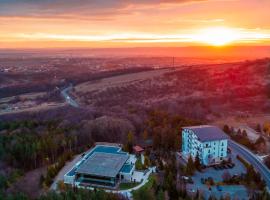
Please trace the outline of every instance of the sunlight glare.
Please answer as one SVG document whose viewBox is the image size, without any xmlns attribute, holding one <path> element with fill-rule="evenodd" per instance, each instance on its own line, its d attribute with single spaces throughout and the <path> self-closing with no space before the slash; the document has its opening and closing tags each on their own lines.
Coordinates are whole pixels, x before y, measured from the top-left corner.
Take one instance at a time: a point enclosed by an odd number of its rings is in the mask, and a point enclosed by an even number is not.
<svg viewBox="0 0 270 200">
<path fill-rule="evenodd" d="M 241 39 L 241 33 L 236 30 L 224 27 L 217 27 L 213 28 L 209 28 L 201 30 L 194 38 L 197 42 L 204 43 L 216 46 L 222 46 L 227 45 L 240 39 Z"/>
</svg>

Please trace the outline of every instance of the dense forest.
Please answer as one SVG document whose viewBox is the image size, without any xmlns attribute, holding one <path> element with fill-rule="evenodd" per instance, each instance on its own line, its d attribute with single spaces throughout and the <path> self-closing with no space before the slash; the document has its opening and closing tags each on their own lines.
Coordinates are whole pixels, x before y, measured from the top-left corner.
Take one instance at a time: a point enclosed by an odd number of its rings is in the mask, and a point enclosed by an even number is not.
<svg viewBox="0 0 270 200">
<path fill-rule="evenodd" d="M 116 138 L 113 142 L 122 142 L 118 138 L 125 137 L 125 146 L 143 143 L 146 141 L 152 141 L 155 157 L 151 157 L 151 164 L 160 164 L 162 159 L 171 159 L 173 151 L 179 150 L 181 142 L 180 132 L 182 126 L 198 124 L 199 122 L 186 119 L 180 116 L 171 115 L 163 111 L 152 110 L 148 114 L 147 120 L 145 121 L 141 132 L 136 132 L 136 129 L 127 128 L 123 136 L 119 137 L 115 134 L 119 134 L 117 130 L 114 126 L 109 128 L 105 134 L 102 126 L 87 125 L 88 131 L 83 131 L 84 128 L 75 123 L 64 123 L 60 120 L 30 120 L 0 121 L 0 161 L 11 168 L 8 172 L 4 170 L 0 170 L 0 185 L 2 193 L 6 195 L 6 190 L 18 179 L 28 172 L 41 167 L 47 167 L 46 173 L 40 177 L 40 187 L 44 188 L 48 188 L 59 171 L 65 164 L 69 160 L 75 155 L 87 150 L 97 141 L 105 141 L 112 142 L 111 137 L 109 135 L 114 134 Z M 176 174 L 167 177 L 175 178 Z M 167 170 L 171 173 L 176 170 Z M 169 192 L 170 195 L 174 193 Z"/>
</svg>

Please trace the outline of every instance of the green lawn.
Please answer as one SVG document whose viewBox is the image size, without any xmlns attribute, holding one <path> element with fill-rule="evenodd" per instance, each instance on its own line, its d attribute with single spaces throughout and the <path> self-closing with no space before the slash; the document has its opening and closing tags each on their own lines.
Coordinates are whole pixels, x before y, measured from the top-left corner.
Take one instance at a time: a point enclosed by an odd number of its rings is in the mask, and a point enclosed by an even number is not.
<svg viewBox="0 0 270 200">
<path fill-rule="evenodd" d="M 142 185 L 142 189 L 148 189 L 152 188 L 152 186 L 155 180 L 155 176 L 152 174 L 151 174 L 148 179 L 148 181 L 143 187 Z"/>
<path fill-rule="evenodd" d="M 130 183 L 120 183 L 119 188 L 121 190 L 131 189 L 131 188 L 135 187 L 141 183 L 137 182 L 132 182 Z"/>
<path fill-rule="evenodd" d="M 148 179 L 148 182 L 140 188 L 138 190 L 134 191 L 132 191 L 132 194 L 135 194 L 133 193 L 139 191 L 142 190 L 140 191 L 147 190 L 148 190 L 152 188 L 154 182 L 156 177 L 152 174 L 151 174 Z"/>
</svg>

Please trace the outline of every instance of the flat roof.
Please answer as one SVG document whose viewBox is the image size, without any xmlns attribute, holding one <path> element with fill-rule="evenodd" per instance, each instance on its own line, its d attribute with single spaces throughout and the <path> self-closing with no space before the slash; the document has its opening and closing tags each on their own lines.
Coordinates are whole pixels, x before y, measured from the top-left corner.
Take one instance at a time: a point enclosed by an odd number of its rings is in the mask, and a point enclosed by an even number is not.
<svg viewBox="0 0 270 200">
<path fill-rule="evenodd" d="M 122 168 L 126 161 L 128 160 L 129 156 L 126 154 L 119 154 L 109 153 L 99 152 L 95 152 L 84 162 L 80 165 L 76 171 L 76 173 L 86 174 L 99 176 L 110 177 L 115 177 L 119 172 Z"/>
<path fill-rule="evenodd" d="M 204 142 L 211 141 L 227 139 L 229 138 L 219 127 L 208 125 L 199 125 L 201 126 L 197 126 L 183 127 L 183 129 L 189 129 L 193 131 L 196 135 L 200 141 Z"/>
</svg>

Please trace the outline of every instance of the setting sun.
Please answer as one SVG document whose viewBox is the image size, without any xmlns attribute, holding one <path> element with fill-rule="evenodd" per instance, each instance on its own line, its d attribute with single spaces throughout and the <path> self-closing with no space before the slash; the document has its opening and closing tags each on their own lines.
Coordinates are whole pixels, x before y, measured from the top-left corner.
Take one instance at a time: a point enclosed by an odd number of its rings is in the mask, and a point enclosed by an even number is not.
<svg viewBox="0 0 270 200">
<path fill-rule="evenodd" d="M 196 40 L 198 42 L 204 43 L 216 46 L 222 46 L 227 45 L 234 42 L 241 40 L 242 37 L 240 32 L 236 31 L 236 30 L 224 27 L 216 27 L 214 28 L 210 28 L 204 29 L 197 34 L 194 38 L 194 40 Z"/>
</svg>

